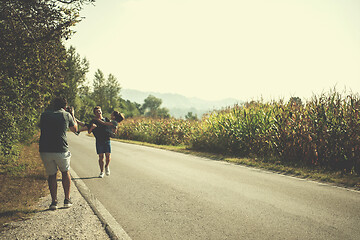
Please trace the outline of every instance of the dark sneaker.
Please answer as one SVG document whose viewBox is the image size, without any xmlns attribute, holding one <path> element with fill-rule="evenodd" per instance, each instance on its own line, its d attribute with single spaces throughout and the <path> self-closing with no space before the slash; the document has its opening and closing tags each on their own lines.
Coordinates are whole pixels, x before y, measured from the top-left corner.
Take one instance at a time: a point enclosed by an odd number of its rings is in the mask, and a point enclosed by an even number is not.
<svg viewBox="0 0 360 240">
<path fill-rule="evenodd" d="M 78 131 L 73 133 L 75 133 L 75 135 L 79 136 L 80 132 Z"/>
<path fill-rule="evenodd" d="M 70 199 L 65 199 L 64 202 L 64 208 L 68 208 L 72 206 L 72 203 Z"/>
<path fill-rule="evenodd" d="M 49 205 L 49 210 L 56 210 L 57 208 L 57 202 L 52 202 L 50 206 Z"/>
</svg>

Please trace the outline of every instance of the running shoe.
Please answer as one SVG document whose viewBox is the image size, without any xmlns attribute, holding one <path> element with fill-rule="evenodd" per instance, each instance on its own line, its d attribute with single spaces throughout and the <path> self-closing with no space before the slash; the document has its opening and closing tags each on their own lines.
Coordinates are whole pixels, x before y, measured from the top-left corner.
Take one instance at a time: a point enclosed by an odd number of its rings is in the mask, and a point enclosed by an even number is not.
<svg viewBox="0 0 360 240">
<path fill-rule="evenodd" d="M 104 176 L 104 172 L 101 172 L 99 176 L 99 178 L 103 178 Z"/>
<path fill-rule="evenodd" d="M 106 169 L 105 167 L 105 173 L 108 177 L 110 174 L 110 170 L 108 166 Z"/>
<path fill-rule="evenodd" d="M 50 206 L 49 205 L 49 210 L 56 210 L 57 208 L 57 202 L 52 202 Z"/>
<path fill-rule="evenodd" d="M 70 199 L 65 199 L 64 202 L 64 208 L 68 208 L 72 206 L 72 203 Z"/>
</svg>

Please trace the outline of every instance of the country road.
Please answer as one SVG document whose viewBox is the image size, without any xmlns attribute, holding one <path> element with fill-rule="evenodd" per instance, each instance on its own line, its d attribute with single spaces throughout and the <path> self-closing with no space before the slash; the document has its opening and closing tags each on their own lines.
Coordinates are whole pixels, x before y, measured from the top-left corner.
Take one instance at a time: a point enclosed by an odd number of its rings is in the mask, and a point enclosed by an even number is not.
<svg viewBox="0 0 360 240">
<path fill-rule="evenodd" d="M 358 192 L 251 168 L 163 150 L 112 141 L 111 176 L 100 179 L 94 138 L 81 133 L 80 137 L 68 133 L 70 149 L 72 154 L 71 167 L 95 196 L 111 214 L 133 240 L 166 239 L 308 239 L 360 239 L 360 193 Z"/>
</svg>

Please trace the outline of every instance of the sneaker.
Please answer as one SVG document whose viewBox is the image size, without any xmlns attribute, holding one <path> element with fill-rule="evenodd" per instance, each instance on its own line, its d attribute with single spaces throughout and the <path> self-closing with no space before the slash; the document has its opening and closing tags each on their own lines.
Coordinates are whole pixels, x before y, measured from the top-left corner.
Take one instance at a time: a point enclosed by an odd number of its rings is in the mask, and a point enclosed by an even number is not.
<svg viewBox="0 0 360 240">
<path fill-rule="evenodd" d="M 72 205 L 72 203 L 70 199 L 65 199 L 64 202 L 64 207 L 67 208 L 71 207 Z"/>
<path fill-rule="evenodd" d="M 105 167 L 105 173 L 108 177 L 110 174 L 110 170 L 108 166 L 106 169 Z"/>
<path fill-rule="evenodd" d="M 57 202 L 52 202 L 50 206 L 49 205 L 49 210 L 56 210 L 57 208 Z"/>
<path fill-rule="evenodd" d="M 104 176 L 104 172 L 101 172 L 99 176 L 99 178 L 103 178 Z"/>
<path fill-rule="evenodd" d="M 75 135 L 79 136 L 80 132 L 78 131 L 73 133 L 75 133 Z"/>
</svg>

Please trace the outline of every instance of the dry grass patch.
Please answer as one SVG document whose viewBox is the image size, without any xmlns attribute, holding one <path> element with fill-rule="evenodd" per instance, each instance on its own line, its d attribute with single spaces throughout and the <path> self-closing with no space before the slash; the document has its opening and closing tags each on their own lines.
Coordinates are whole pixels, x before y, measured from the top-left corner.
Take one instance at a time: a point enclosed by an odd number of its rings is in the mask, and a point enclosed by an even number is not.
<svg viewBox="0 0 360 240">
<path fill-rule="evenodd" d="M 44 169 L 42 162 L 39 155 L 37 142 L 28 146 L 24 146 L 22 150 L 19 158 L 4 166 L 1 166 L 0 179 L 1 184 L 0 187 L 0 231 L 4 229 L 4 224 L 9 222 L 29 218 L 30 214 L 37 211 L 36 204 L 40 198 L 48 194 L 47 178 Z"/>
</svg>

